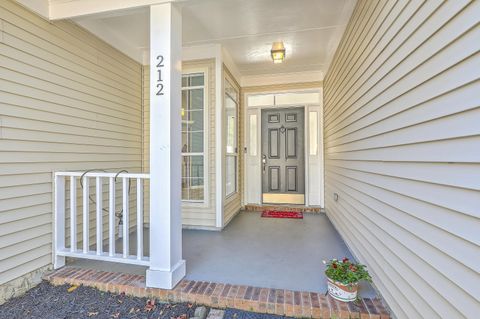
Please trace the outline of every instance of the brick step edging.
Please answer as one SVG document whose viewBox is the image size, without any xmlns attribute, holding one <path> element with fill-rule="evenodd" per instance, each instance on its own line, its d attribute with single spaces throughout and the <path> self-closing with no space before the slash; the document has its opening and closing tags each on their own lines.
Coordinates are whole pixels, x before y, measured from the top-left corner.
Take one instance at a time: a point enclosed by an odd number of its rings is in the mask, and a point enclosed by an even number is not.
<svg viewBox="0 0 480 319">
<path fill-rule="evenodd" d="M 303 318 L 309 318 L 328 319 L 332 318 L 343 319 L 389 319 L 390 317 L 379 299 L 361 299 L 358 306 L 349 303 L 345 303 L 335 300 L 329 296 L 312 292 L 303 292 L 279 289 L 272 289 L 247 286 L 224 284 L 201 281 L 182 280 L 174 289 L 170 290 L 145 287 L 145 277 L 140 275 L 117 273 L 70 267 L 65 267 L 44 277 L 54 285 L 68 284 L 89 286 L 104 291 L 115 293 L 123 293 L 137 297 L 155 298 L 165 302 L 188 302 L 215 308 L 235 308 L 241 310 Z"/>
</svg>

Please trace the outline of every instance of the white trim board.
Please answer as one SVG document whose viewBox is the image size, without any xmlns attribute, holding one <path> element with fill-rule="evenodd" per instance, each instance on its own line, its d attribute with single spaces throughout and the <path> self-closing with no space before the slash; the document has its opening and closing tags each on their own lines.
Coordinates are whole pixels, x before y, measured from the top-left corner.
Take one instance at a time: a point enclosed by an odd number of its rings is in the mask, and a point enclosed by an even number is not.
<svg viewBox="0 0 480 319">
<path fill-rule="evenodd" d="M 279 94 L 292 94 L 293 97 L 304 94 L 309 96 L 313 93 L 317 94 L 318 98 L 309 102 L 274 105 L 276 104 L 248 106 L 248 98 L 252 96 L 261 96 L 265 97 L 272 96 L 273 104 L 275 100 L 275 93 L 266 92 L 264 93 L 248 93 L 244 94 L 246 111 L 243 124 L 245 129 L 245 146 L 247 150 L 244 163 L 245 180 L 244 187 L 244 204 L 262 204 L 261 175 L 261 111 L 265 109 L 303 107 L 305 119 L 304 129 L 305 153 L 305 206 L 317 206 L 324 207 L 323 182 L 324 184 L 323 149 L 322 134 L 323 130 L 322 109 L 323 105 L 322 88 L 314 90 L 286 91 Z M 309 132 L 310 130 L 308 117 L 310 112 L 316 112 L 318 125 L 317 134 L 317 155 L 309 155 Z M 256 151 L 252 156 L 249 149 L 250 141 L 250 135 L 249 120 L 251 115 L 257 117 Z M 312 184 L 316 181 L 318 181 L 318 185 Z"/>
<path fill-rule="evenodd" d="M 323 81 L 324 75 L 322 71 L 310 71 L 308 72 L 297 72 L 285 73 L 269 74 L 257 75 L 241 76 L 241 87 L 273 85 L 312 82 Z"/>
</svg>

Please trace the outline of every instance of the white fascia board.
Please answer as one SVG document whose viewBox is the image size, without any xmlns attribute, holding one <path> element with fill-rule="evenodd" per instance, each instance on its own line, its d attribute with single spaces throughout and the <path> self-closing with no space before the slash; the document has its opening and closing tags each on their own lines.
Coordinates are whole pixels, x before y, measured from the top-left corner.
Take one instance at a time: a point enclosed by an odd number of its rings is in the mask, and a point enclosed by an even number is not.
<svg viewBox="0 0 480 319">
<path fill-rule="evenodd" d="M 70 19 L 76 17 L 90 15 L 134 8 L 172 2 L 178 2 L 183 0 L 104 0 L 100 1 L 96 0 L 72 0 L 68 1 L 50 1 L 49 16 L 50 20 Z M 34 2 L 37 0 L 23 0 L 26 1 L 30 1 Z"/>
<path fill-rule="evenodd" d="M 306 72 L 294 72 L 288 73 L 268 74 L 256 75 L 242 76 L 241 81 L 241 86 L 244 87 L 255 86 L 272 85 L 287 84 L 309 82 L 322 81 L 324 76 L 323 71 L 310 71 Z"/>
<path fill-rule="evenodd" d="M 32 11 L 40 15 L 44 18 L 49 19 L 49 1 L 47 0 L 16 0 L 18 3 Z"/>
</svg>

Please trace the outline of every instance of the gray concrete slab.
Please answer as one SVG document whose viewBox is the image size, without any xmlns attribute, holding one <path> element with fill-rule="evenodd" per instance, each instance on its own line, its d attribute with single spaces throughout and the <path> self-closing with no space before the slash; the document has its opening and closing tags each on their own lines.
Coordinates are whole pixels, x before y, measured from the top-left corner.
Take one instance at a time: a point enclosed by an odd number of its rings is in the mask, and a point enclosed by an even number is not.
<svg viewBox="0 0 480 319">
<path fill-rule="evenodd" d="M 333 258 L 353 257 L 345 244 L 325 214 L 304 214 L 303 220 L 262 218 L 258 212 L 242 212 L 221 232 L 201 230 L 183 230 L 183 255 L 187 265 L 187 279 L 273 288 L 320 292 L 326 292 L 326 281 L 322 260 Z M 74 260 L 72 265 L 105 270 L 144 274 L 146 267 L 141 267 L 84 260 Z M 361 284 L 360 295 L 364 297 L 375 297 L 375 292 L 369 284 Z M 131 236 L 130 247 L 136 247 L 135 236 Z M 145 238 L 145 251 L 148 251 L 147 238 Z M 121 240 L 116 249 L 121 250 Z"/>
</svg>

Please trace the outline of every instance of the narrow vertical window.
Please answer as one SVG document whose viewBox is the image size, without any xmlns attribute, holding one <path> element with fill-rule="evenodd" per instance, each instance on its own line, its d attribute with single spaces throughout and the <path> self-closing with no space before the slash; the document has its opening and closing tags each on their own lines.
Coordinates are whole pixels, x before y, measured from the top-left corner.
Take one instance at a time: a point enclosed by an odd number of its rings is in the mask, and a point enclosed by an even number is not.
<svg viewBox="0 0 480 319">
<path fill-rule="evenodd" d="M 205 163 L 204 148 L 205 134 L 204 129 L 205 125 L 204 121 L 205 107 L 205 94 L 204 73 L 195 73 L 193 74 L 186 74 L 182 76 L 182 200 L 187 201 L 202 202 L 204 199 L 204 167 Z"/>
<path fill-rule="evenodd" d="M 257 155 L 257 116 L 256 114 L 252 114 L 250 115 L 249 128 L 249 153 L 252 157 Z"/>
<path fill-rule="evenodd" d="M 317 112 L 309 112 L 309 154 L 312 155 L 317 155 L 318 151 L 318 117 Z"/>
<path fill-rule="evenodd" d="M 237 192 L 237 176 L 238 154 L 238 129 L 237 125 L 238 117 L 238 92 L 228 80 L 225 80 L 225 98 L 224 98 L 226 138 L 226 157 L 225 161 L 226 173 L 226 195 L 227 197 Z"/>
</svg>

